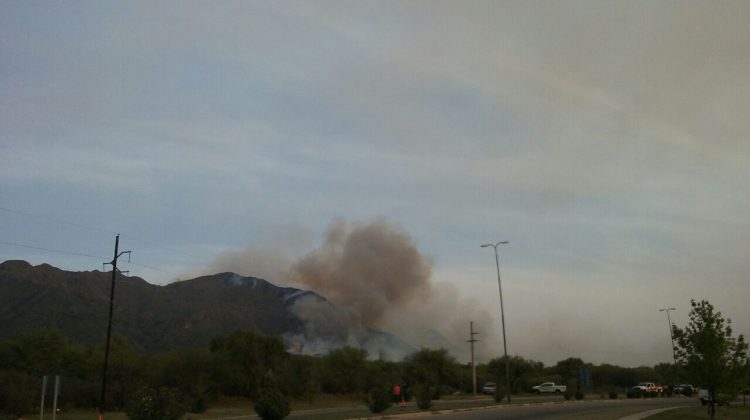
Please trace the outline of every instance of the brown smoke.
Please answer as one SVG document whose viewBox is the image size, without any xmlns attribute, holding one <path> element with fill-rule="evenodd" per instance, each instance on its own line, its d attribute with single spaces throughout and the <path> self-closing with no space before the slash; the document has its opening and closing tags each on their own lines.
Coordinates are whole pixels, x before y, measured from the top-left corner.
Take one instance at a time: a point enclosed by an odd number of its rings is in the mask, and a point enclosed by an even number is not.
<svg viewBox="0 0 750 420">
<path fill-rule="evenodd" d="M 280 252 L 271 249 L 253 248 L 222 253 L 201 274 L 232 271 L 248 276 L 256 276 L 295 287 L 312 290 L 326 299 L 304 298 L 295 301 L 290 309 L 304 324 L 304 330 L 290 333 L 284 337 L 296 350 L 309 354 L 324 354 L 330 349 L 348 345 L 364 348 L 374 357 L 384 349 L 390 358 L 399 359 L 407 354 L 408 348 L 385 341 L 382 336 L 373 335 L 372 328 L 394 334 L 413 349 L 424 347 L 445 347 L 461 360 L 468 360 L 468 348 L 464 345 L 467 338 L 469 321 L 474 321 L 475 328 L 482 334 L 477 351 L 479 357 L 487 353 L 485 360 L 496 354 L 497 333 L 497 318 L 476 302 L 462 296 L 462 292 L 450 283 L 432 281 L 432 263 L 419 252 L 413 239 L 402 229 L 382 219 L 367 223 L 347 223 L 339 219 L 332 223 L 322 244 L 293 263 Z"/>
<path fill-rule="evenodd" d="M 350 308 L 359 315 L 363 324 L 367 326 L 376 326 L 388 310 L 402 308 L 418 297 L 430 294 L 431 263 L 417 250 L 412 239 L 406 232 L 382 220 L 364 224 L 347 225 L 344 221 L 338 220 L 331 225 L 324 244 L 318 249 L 308 254 L 292 266 L 291 271 L 294 282 L 308 286 L 338 306 Z"/>
</svg>

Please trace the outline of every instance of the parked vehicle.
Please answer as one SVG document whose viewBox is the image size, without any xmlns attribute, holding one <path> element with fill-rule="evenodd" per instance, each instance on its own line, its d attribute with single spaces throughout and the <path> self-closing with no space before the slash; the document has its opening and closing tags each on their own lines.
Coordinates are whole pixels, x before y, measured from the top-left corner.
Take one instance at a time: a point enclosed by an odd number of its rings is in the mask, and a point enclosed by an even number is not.
<svg viewBox="0 0 750 420">
<path fill-rule="evenodd" d="M 482 388 L 482 393 L 485 394 L 490 395 L 494 395 L 496 390 L 496 384 L 493 382 L 486 382 Z"/>
<path fill-rule="evenodd" d="M 531 387 L 530 390 L 533 393 L 555 393 L 559 394 L 565 392 L 567 388 L 565 385 L 557 385 L 553 382 L 547 382 L 536 386 Z"/>
<path fill-rule="evenodd" d="M 689 396 L 695 393 L 695 389 L 692 385 L 688 384 L 678 384 L 680 385 L 675 385 L 673 388 L 673 393 L 676 394 L 680 394 L 684 395 Z"/>
<path fill-rule="evenodd" d="M 651 382 L 640 382 L 636 387 L 641 389 L 642 391 L 647 392 L 654 392 L 659 393 L 663 392 L 663 387 Z"/>
</svg>

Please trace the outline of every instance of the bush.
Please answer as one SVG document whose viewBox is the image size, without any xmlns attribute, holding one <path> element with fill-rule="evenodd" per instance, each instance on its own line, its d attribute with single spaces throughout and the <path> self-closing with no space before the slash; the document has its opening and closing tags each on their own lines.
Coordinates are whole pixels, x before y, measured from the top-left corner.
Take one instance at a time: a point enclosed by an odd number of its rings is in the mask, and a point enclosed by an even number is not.
<svg viewBox="0 0 750 420">
<path fill-rule="evenodd" d="M 388 387 L 378 386 L 371 389 L 368 395 L 365 399 L 365 403 L 372 413 L 380 413 L 388 409 L 391 405 L 391 393 Z"/>
<path fill-rule="evenodd" d="M 265 420 L 279 420 L 287 417 L 290 413 L 290 405 L 288 401 L 276 386 L 274 382 L 266 380 L 265 383 L 260 390 L 258 398 L 254 405 L 254 408 L 259 417 Z"/>
<path fill-rule="evenodd" d="M 415 388 L 415 396 L 417 401 L 417 405 L 420 409 L 424 410 L 428 409 L 432 406 L 432 402 L 434 391 L 434 389 L 426 384 L 418 384 Z"/>
<path fill-rule="evenodd" d="M 144 387 L 138 391 L 127 401 L 125 409 L 126 413 L 131 420 L 178 420 L 188 409 L 181 399 L 176 389 L 170 388 L 159 388 L 158 390 L 148 387 Z"/>
<path fill-rule="evenodd" d="M 568 391 L 567 391 L 563 393 L 563 396 L 565 400 L 570 400 L 573 396 L 572 392 Z"/>
<path fill-rule="evenodd" d="M 638 388 L 632 388 L 628 390 L 626 394 L 627 398 L 639 398 L 643 397 L 644 391 Z"/>
<path fill-rule="evenodd" d="M 618 393 L 616 391 L 612 390 L 610 391 L 609 392 L 609 398 L 612 399 L 617 399 L 618 397 Z"/>
<path fill-rule="evenodd" d="M 584 395 L 582 391 L 577 391 L 575 394 L 575 399 L 578 400 L 582 400 L 584 397 Z"/>
</svg>

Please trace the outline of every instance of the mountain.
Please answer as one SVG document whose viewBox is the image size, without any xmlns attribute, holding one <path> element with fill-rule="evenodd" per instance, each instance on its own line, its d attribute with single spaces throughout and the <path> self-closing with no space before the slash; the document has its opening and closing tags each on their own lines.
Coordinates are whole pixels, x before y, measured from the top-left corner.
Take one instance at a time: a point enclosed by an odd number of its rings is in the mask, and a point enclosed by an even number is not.
<svg viewBox="0 0 750 420">
<path fill-rule="evenodd" d="M 207 347 L 212 338 L 238 330 L 255 330 L 284 337 L 291 350 L 310 353 L 321 353 L 344 344 L 354 344 L 367 348 L 372 356 L 377 356 L 380 351 L 397 357 L 412 351 L 411 347 L 392 335 L 370 328 L 342 327 L 333 332 L 329 324 L 321 325 L 309 313 L 338 314 L 343 312 L 315 292 L 286 287 L 279 287 L 260 278 L 240 276 L 234 273 L 221 273 L 159 286 L 153 285 L 138 277 L 117 276 L 112 332 L 125 336 L 132 345 L 147 351 L 161 351 L 190 347 Z M 69 272 L 44 264 L 33 266 L 24 261 L 13 260 L 0 263 L 0 340 L 26 330 L 40 328 L 58 329 L 75 341 L 84 344 L 100 344 L 105 342 L 111 280 L 111 272 L 90 271 L 84 272 Z"/>
</svg>

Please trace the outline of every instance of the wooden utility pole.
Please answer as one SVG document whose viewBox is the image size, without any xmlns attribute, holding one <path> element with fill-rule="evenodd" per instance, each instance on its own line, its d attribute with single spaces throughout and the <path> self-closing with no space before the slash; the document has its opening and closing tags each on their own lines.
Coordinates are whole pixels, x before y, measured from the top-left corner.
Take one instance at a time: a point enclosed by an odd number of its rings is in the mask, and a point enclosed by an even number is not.
<svg viewBox="0 0 750 420">
<path fill-rule="evenodd" d="M 131 251 L 118 252 L 119 244 L 119 233 L 116 237 L 113 261 L 104 264 L 111 264 L 112 266 L 111 288 L 110 299 L 108 324 L 105 349 L 104 361 L 102 375 L 102 380 L 99 410 L 99 420 L 102 420 L 104 411 L 106 391 L 106 381 L 108 362 L 110 347 L 110 343 L 112 324 L 113 310 L 115 291 L 115 284 L 116 276 L 119 271 L 117 267 L 117 261 L 119 257 L 127 253 L 130 258 Z"/>
<path fill-rule="evenodd" d="M 471 355 L 472 376 L 473 388 L 473 393 L 476 397 L 477 391 L 476 368 L 475 364 L 474 355 L 474 343 L 480 340 L 478 340 L 473 337 L 479 333 L 473 331 L 473 321 L 470 321 L 470 340 L 466 341 L 470 343 Z"/>
</svg>

